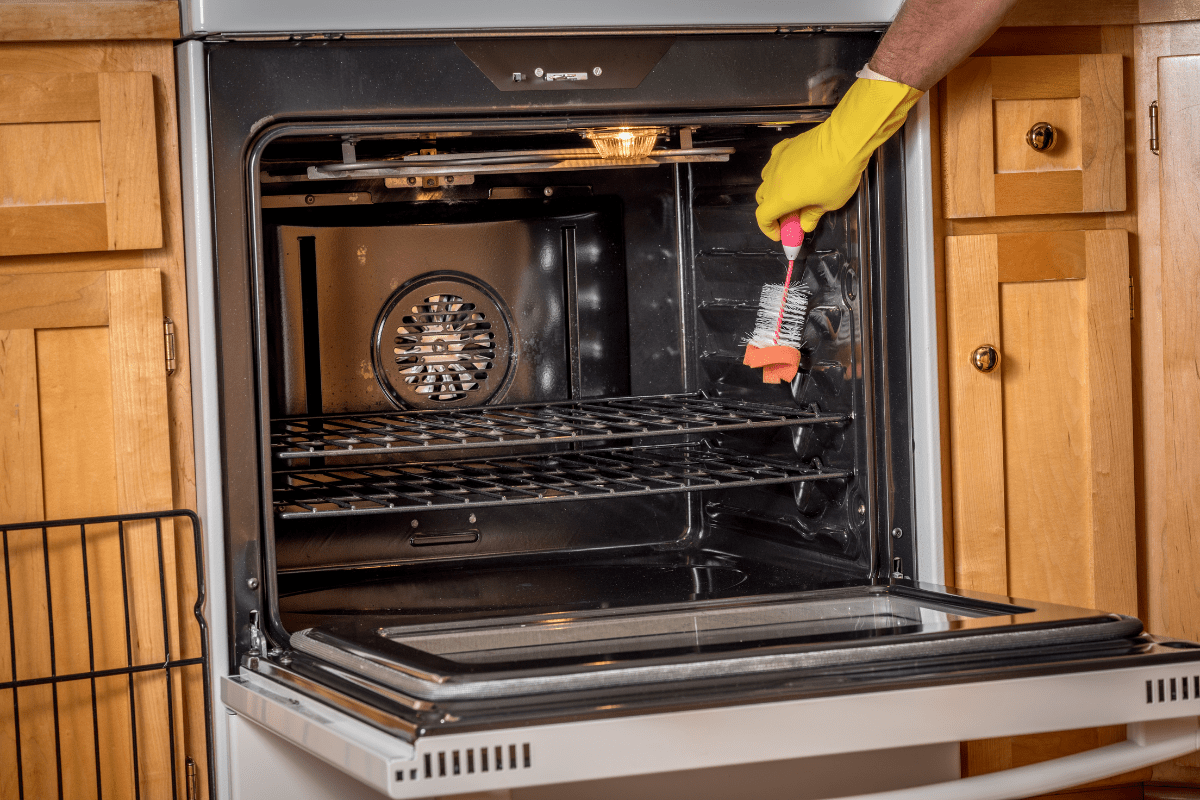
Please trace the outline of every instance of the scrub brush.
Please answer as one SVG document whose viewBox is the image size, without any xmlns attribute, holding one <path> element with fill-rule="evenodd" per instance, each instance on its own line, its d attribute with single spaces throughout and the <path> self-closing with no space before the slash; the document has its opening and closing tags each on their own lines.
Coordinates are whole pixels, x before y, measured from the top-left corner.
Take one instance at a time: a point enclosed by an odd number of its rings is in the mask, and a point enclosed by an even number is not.
<svg viewBox="0 0 1200 800">
<path fill-rule="evenodd" d="M 807 316 L 809 295 L 791 287 L 794 262 L 799 254 L 804 237 L 798 214 L 793 212 L 780 220 L 781 243 L 789 263 L 784 284 L 767 284 L 762 289 L 756 325 L 747 343 L 743 364 L 753 368 L 763 368 L 763 383 L 790 382 L 797 373 L 801 356 L 799 349 L 803 335 Z"/>
</svg>

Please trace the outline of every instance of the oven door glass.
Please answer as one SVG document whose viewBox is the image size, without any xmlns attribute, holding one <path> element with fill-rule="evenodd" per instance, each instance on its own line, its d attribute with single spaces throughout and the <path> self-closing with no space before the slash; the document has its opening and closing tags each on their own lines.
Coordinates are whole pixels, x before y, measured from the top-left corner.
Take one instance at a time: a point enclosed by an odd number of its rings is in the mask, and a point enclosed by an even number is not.
<svg viewBox="0 0 1200 800">
<path fill-rule="evenodd" d="M 290 638 L 293 648 L 412 695 L 435 700 L 510 696 L 768 673 L 795 674 L 832 668 L 855 669 L 907 661 L 1018 652 L 1026 648 L 1042 650 L 1128 640 L 1142 630 L 1137 620 L 1080 609 L 951 592 L 895 583 L 887 587 L 860 587 L 737 601 L 711 601 L 662 607 L 547 614 L 445 624 L 394 626 L 384 617 L 349 619 L 299 631 Z"/>
</svg>

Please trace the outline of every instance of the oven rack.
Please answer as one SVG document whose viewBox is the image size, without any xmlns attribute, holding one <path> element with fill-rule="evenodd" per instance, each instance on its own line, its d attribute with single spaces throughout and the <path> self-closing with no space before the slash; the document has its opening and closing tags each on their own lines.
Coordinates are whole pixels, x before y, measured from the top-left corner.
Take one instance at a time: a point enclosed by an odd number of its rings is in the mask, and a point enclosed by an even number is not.
<svg viewBox="0 0 1200 800">
<path fill-rule="evenodd" d="M 429 178 L 450 178 L 459 185 L 473 183 L 476 175 L 526 173 L 571 170 L 647 167 L 683 163 L 725 162 L 736 151 L 731 147 L 658 148 L 643 157 L 623 158 L 603 158 L 595 147 L 578 148 L 410 155 L 398 159 L 378 161 L 351 161 L 309 166 L 304 176 L 311 180 L 333 180 L 383 178 L 397 182 L 396 188 L 404 188 L 406 184 L 416 185 Z"/>
<path fill-rule="evenodd" d="M 483 459 L 308 470 L 300 469 L 278 472 L 273 501 L 279 518 L 357 515 L 434 509 L 495 507 L 651 495 L 849 478 L 852 472 L 826 469 L 817 462 L 810 466 L 779 458 L 749 455 L 713 448 L 704 443 L 684 445 L 603 449 Z"/>
<path fill-rule="evenodd" d="M 847 416 L 808 409 L 771 407 L 727 399 L 715 399 L 692 394 L 481 407 L 447 412 L 423 411 L 294 418 L 273 421 L 270 441 L 273 452 L 280 460 L 347 455 L 373 455 L 534 444 L 551 445 L 738 430 L 845 422 Z"/>
</svg>

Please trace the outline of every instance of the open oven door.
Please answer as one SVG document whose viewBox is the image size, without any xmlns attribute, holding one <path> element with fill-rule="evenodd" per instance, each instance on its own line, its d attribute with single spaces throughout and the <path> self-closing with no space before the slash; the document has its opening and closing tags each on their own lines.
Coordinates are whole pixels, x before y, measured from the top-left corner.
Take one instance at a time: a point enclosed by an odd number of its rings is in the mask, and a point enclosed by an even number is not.
<svg viewBox="0 0 1200 800">
<path fill-rule="evenodd" d="M 584 713 L 578 705 L 583 695 L 531 703 L 558 718 L 538 723 L 521 718 L 521 705 L 510 700 L 433 704 L 392 691 L 345 671 L 298 656 L 287 666 L 252 658 L 239 676 L 222 678 L 222 700 L 233 712 L 395 799 L 529 786 L 798 758 L 876 751 L 972 739 L 1124 723 L 1129 726 L 1126 742 L 1044 763 L 957 781 L 865 796 L 873 800 L 1018 798 L 1048 792 L 1156 763 L 1196 750 L 1199 666 L 1173 643 L 1141 637 L 1128 654 L 1043 666 L 970 669 L 932 676 L 894 676 L 889 686 L 826 685 L 806 692 L 801 681 L 791 687 L 791 696 L 779 686 L 747 690 L 731 705 L 714 703 L 710 692 L 660 693 Z M 738 736 L 735 732 L 753 729 L 760 736 Z"/>
</svg>

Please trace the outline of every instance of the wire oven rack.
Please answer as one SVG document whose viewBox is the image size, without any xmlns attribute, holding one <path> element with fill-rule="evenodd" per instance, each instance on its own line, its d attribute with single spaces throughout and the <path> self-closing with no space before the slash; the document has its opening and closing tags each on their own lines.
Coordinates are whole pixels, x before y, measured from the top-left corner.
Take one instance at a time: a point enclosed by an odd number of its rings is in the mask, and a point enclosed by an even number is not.
<svg viewBox="0 0 1200 800">
<path fill-rule="evenodd" d="M 514 406 L 490 406 L 446 412 L 411 412 L 295 418 L 273 422 L 270 445 L 277 458 L 288 459 L 346 455 L 370 455 L 533 444 L 582 443 L 674 435 L 843 422 L 846 416 L 809 410 L 780 408 L 724 399 L 710 399 L 697 394 L 560 402 Z"/>
<path fill-rule="evenodd" d="M 85 796 L 123 798 L 202 796 L 196 792 L 196 758 L 203 758 L 209 780 L 213 774 L 212 725 L 200 523 L 193 511 L 180 510 L 0 525 L 4 569 L 0 651 L 0 787 L 5 797 L 34 798 Z M 171 619 L 178 594 L 175 581 L 185 575 L 172 568 L 172 557 L 195 568 L 195 625 L 185 654 L 170 649 L 185 638 L 183 613 Z M 191 742 L 192 754 L 176 736 L 196 720 L 178 706 L 183 680 L 194 679 L 196 669 L 203 687 L 203 743 Z"/>
<path fill-rule="evenodd" d="M 604 449 L 449 462 L 413 462 L 381 466 L 287 471 L 276 474 L 282 480 L 275 490 L 274 503 L 278 517 L 358 515 L 423 509 L 502 506 L 648 495 L 845 478 L 852 476 L 850 472 L 827 470 L 777 458 L 739 454 L 701 444 Z"/>
</svg>

